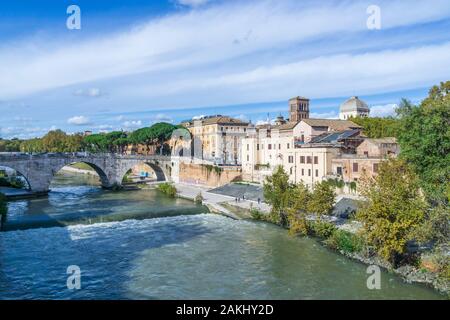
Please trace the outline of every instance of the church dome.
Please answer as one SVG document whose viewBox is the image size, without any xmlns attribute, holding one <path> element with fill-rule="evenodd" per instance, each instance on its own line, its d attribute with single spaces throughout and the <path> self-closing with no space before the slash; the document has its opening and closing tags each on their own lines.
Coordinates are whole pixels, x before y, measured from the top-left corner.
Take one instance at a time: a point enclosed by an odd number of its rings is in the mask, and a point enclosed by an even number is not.
<svg viewBox="0 0 450 320">
<path fill-rule="evenodd" d="M 340 107 L 340 112 L 357 112 L 368 113 L 370 110 L 367 104 L 356 96 L 354 96 L 349 99 L 343 103 Z"/>
</svg>

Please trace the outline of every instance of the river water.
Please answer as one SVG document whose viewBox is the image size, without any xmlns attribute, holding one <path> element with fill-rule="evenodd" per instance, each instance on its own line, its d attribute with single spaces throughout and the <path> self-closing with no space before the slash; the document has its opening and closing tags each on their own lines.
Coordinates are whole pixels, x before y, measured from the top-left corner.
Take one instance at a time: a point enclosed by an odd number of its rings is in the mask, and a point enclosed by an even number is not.
<svg viewBox="0 0 450 320">
<path fill-rule="evenodd" d="M 381 272 L 381 290 L 368 290 L 366 284 L 366 266 L 349 260 L 323 247 L 313 239 L 289 237 L 285 230 L 269 224 L 250 221 L 238 221 L 208 213 L 206 208 L 182 199 L 170 199 L 154 190 L 111 192 L 102 190 L 89 177 L 61 176 L 56 179 L 48 198 L 10 202 L 4 233 L 0 232 L 0 299 L 299 299 L 438 299 L 442 297 L 430 289 L 417 285 L 407 284 L 394 275 Z M 67 268 L 73 264 L 81 269 L 81 289 L 72 291 L 67 288 Z"/>
</svg>

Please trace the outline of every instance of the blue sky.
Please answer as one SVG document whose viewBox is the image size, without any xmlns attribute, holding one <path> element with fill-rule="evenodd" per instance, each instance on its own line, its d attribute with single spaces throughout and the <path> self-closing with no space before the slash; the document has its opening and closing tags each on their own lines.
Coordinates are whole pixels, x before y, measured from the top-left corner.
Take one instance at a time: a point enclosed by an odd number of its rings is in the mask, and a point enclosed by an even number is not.
<svg viewBox="0 0 450 320">
<path fill-rule="evenodd" d="M 130 130 L 162 121 L 175 123 L 198 115 L 225 114 L 258 123 L 287 112 L 287 99 L 299 95 L 311 98 L 311 117 L 332 118 L 337 117 L 339 105 L 350 96 L 358 95 L 370 105 L 373 115 L 390 115 L 402 96 L 418 103 L 425 96 L 430 86 L 450 79 L 450 4 L 449 0 L 373 0 L 369 1 L 329 0 L 320 1 L 306 0 L 158 0 L 105 1 L 87 0 L 3 0 L 0 7 L 0 138 L 27 138 L 42 135 L 51 129 L 59 128 L 68 132 Z M 81 30 L 67 30 L 66 25 L 66 9 L 73 3 L 81 8 Z M 368 30 L 366 23 L 369 15 L 366 11 L 369 5 L 377 5 L 381 10 L 381 30 Z"/>
</svg>

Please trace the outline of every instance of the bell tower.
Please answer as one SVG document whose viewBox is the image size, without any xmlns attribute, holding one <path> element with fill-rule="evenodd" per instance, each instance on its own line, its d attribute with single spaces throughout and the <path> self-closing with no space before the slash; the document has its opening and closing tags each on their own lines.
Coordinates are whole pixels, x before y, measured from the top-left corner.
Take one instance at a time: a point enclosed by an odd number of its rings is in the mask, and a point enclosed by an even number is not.
<svg viewBox="0 0 450 320">
<path fill-rule="evenodd" d="M 299 122 L 304 119 L 308 119 L 309 117 L 309 99 L 302 97 L 298 96 L 289 100 L 290 116 L 289 122 Z"/>
</svg>

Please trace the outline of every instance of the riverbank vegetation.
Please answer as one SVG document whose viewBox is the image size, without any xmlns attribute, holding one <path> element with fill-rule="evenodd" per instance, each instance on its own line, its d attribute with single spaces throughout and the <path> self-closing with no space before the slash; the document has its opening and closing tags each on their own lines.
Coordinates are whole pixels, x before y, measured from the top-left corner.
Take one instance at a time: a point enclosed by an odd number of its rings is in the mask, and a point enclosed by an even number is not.
<svg viewBox="0 0 450 320">
<path fill-rule="evenodd" d="M 158 185 L 157 189 L 170 197 L 174 198 L 176 196 L 177 192 L 177 190 L 175 186 L 169 183 L 162 183 Z"/>
</svg>

